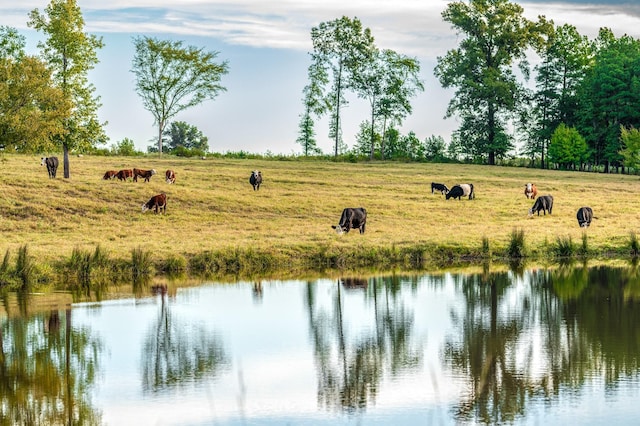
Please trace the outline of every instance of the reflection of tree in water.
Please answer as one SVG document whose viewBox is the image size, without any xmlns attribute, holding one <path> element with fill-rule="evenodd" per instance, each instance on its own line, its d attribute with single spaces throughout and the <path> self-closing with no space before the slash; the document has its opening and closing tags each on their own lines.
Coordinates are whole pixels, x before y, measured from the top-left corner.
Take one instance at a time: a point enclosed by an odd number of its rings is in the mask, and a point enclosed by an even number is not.
<svg viewBox="0 0 640 426">
<path fill-rule="evenodd" d="M 221 341 L 218 337 L 201 325 L 187 324 L 181 323 L 174 318 L 163 296 L 157 323 L 149 329 L 143 345 L 142 356 L 142 376 L 143 388 L 147 391 L 156 392 L 200 380 L 207 376 L 214 376 L 220 369 L 229 363 Z"/>
<path fill-rule="evenodd" d="M 52 311 L 48 314 L 42 313 L 26 317 L 18 316 L 4 319 L 0 327 L 0 424 L 21 425 L 35 424 L 64 425 L 80 424 L 85 425 L 100 424 L 101 414 L 91 403 L 91 391 L 98 368 L 99 353 L 102 349 L 100 341 L 91 335 L 89 329 L 72 327 L 72 310 L 63 311 Z"/>
<path fill-rule="evenodd" d="M 332 309 L 328 310 L 320 306 L 316 299 L 316 287 L 314 282 L 307 282 L 306 300 L 309 316 L 309 322 L 318 372 L 318 402 L 326 407 L 351 412 L 365 409 L 368 404 L 375 402 L 379 389 L 380 382 L 386 369 L 392 375 L 396 374 L 419 365 L 421 353 L 412 344 L 413 315 L 407 312 L 400 298 L 395 297 L 399 294 L 399 280 L 385 279 L 371 279 L 366 285 L 361 280 L 345 279 L 339 281 L 332 295 Z M 349 321 L 344 318 L 345 309 L 342 287 L 362 292 L 363 296 L 373 300 L 374 327 L 368 328 L 358 335 L 360 330 L 349 330 Z M 380 296 L 384 296 L 384 300 L 379 302 Z"/>
<path fill-rule="evenodd" d="M 520 287 L 516 297 L 508 291 L 515 279 L 507 273 L 460 277 L 458 284 L 465 296 L 466 303 L 461 313 L 453 312 L 454 323 L 459 326 L 460 333 L 449 338 L 444 349 L 445 362 L 456 372 L 462 373 L 469 381 L 468 392 L 454 408 L 457 420 L 490 423 L 511 422 L 525 413 L 528 400 L 541 397 L 547 401 L 558 396 L 563 387 L 577 390 L 594 377 L 605 377 L 607 390 L 615 388 L 622 375 L 637 375 L 639 371 L 640 337 L 637 326 L 640 322 L 640 307 L 637 299 L 629 300 L 629 288 L 640 288 L 640 278 L 628 269 L 575 267 L 564 265 L 554 271 L 534 269 L 528 273 L 529 288 Z M 531 332 L 536 329 L 541 340 L 534 343 Z M 539 355 L 536 367 L 530 364 L 535 355 Z"/>
</svg>

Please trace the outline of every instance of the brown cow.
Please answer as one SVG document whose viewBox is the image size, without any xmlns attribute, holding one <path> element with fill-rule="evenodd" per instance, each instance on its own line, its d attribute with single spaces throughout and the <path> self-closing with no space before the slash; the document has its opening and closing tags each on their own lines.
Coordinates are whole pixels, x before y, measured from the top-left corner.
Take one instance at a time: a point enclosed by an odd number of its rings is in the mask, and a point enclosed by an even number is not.
<svg viewBox="0 0 640 426">
<path fill-rule="evenodd" d="M 133 170 L 129 169 L 125 169 L 118 171 L 118 173 L 116 175 L 117 179 L 119 179 L 121 181 L 125 181 L 129 178 L 133 178 L 134 177 Z"/>
<path fill-rule="evenodd" d="M 113 170 L 108 170 L 110 171 L 106 171 L 103 177 L 104 180 L 108 180 L 113 179 L 117 177 L 118 172 Z"/>
<path fill-rule="evenodd" d="M 133 171 L 133 179 L 136 183 L 137 182 L 137 178 L 140 177 L 144 178 L 144 182 L 149 182 L 149 181 L 152 176 L 156 174 L 156 173 L 155 169 L 149 170 L 145 170 L 134 168 Z"/>
<path fill-rule="evenodd" d="M 150 198 L 148 202 L 142 204 L 142 212 L 153 209 L 156 214 L 160 211 L 166 214 L 167 198 L 165 193 L 161 193 Z"/>
<path fill-rule="evenodd" d="M 168 170 L 167 170 L 165 174 L 167 183 L 171 184 L 175 183 L 176 176 L 174 171 L 170 169 Z"/>
<path fill-rule="evenodd" d="M 529 199 L 535 199 L 537 195 L 537 189 L 535 185 L 536 184 L 528 183 L 526 185 L 525 183 L 525 188 L 524 193 L 528 200 Z"/>
</svg>

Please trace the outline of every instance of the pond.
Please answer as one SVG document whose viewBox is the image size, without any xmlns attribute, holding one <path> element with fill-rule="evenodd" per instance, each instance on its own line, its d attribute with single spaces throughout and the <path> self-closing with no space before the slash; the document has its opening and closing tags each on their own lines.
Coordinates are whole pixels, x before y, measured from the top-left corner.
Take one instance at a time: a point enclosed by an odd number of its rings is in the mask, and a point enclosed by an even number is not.
<svg viewBox="0 0 640 426">
<path fill-rule="evenodd" d="M 635 424 L 640 394 L 640 271 L 637 267 L 581 266 L 492 272 L 391 275 L 355 278 L 219 283 L 212 282 L 139 296 L 73 304 L 67 309 L 33 295 L 27 302 L 15 295 L 6 296 L 0 312 L 0 418 L 4 424 L 217 425 L 343 425 L 566 424 Z M 46 307 L 26 313 L 25 305 Z"/>
</svg>

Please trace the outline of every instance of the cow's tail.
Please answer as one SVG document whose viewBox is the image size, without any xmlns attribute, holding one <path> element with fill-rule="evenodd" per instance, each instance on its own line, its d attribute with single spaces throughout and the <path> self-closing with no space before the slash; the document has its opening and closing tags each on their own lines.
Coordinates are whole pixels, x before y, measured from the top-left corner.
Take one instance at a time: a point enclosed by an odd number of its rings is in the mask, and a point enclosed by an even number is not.
<svg viewBox="0 0 640 426">
<path fill-rule="evenodd" d="M 474 185 L 470 183 L 470 190 L 469 199 L 475 199 Z"/>
</svg>

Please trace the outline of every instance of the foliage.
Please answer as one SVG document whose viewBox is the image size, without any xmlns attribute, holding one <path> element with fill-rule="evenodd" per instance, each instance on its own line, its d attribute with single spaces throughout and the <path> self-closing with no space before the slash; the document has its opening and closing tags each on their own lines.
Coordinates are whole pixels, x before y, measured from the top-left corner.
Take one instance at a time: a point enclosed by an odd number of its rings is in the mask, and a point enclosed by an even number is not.
<svg viewBox="0 0 640 426">
<path fill-rule="evenodd" d="M 136 91 L 143 101 L 144 107 L 153 115 L 158 128 L 158 151 L 162 153 L 162 136 L 168 122 L 180 112 L 197 105 L 208 99 L 212 100 L 216 98 L 219 93 L 227 89 L 220 84 L 221 77 L 228 73 L 228 62 L 224 61 L 219 63 L 215 62 L 219 52 L 208 52 L 193 46 L 183 47 L 182 41 L 160 40 L 149 37 L 134 37 L 135 54 L 132 64 L 132 70 L 136 79 Z"/>
<path fill-rule="evenodd" d="M 116 155 L 129 156 L 133 156 L 138 155 L 141 153 L 135 149 L 134 141 L 126 137 L 121 141 L 112 146 L 111 152 Z"/>
<path fill-rule="evenodd" d="M 456 92 L 449 104 L 446 116 L 450 117 L 458 113 L 462 125 L 458 130 L 459 140 L 464 142 L 462 148 L 475 158 L 486 158 L 488 165 L 495 165 L 496 159 L 505 155 L 513 146 L 506 132 L 508 119 L 516 112 L 522 100 L 523 87 L 514 75 L 513 64 L 518 61 L 520 69 L 526 77 L 529 71 L 526 56 L 527 49 L 540 43 L 543 33 L 548 30 L 548 24 L 541 18 L 536 24 L 523 17 L 522 7 L 507 0 L 472 0 L 468 2 L 455 1 L 448 4 L 442 15 L 444 21 L 450 23 L 463 37 L 459 48 L 449 50 L 445 56 L 438 58 L 435 73 L 444 88 L 456 87 Z"/>
<path fill-rule="evenodd" d="M 315 135 L 314 123 L 312 115 L 318 116 L 323 114 L 332 107 L 323 93 L 323 88 L 329 81 L 327 70 L 321 64 L 321 63 L 315 55 L 308 70 L 309 82 L 303 90 L 303 97 L 304 111 L 300 118 L 299 131 L 299 135 L 296 141 L 302 146 L 304 155 L 307 156 L 321 153 L 321 151 L 317 146 Z"/>
<path fill-rule="evenodd" d="M 640 169 L 640 130 L 633 127 L 627 129 L 622 126 L 620 130 L 623 149 L 621 149 L 620 153 L 624 159 L 624 165 L 629 168 Z"/>
<path fill-rule="evenodd" d="M 100 123 L 97 116 L 97 111 L 100 106 L 99 97 L 94 95 L 95 88 L 88 80 L 88 73 L 98 63 L 97 50 L 103 47 L 102 39 L 84 32 L 84 21 L 81 10 L 78 6 L 76 0 L 51 0 L 42 15 L 37 8 L 30 12 L 28 25 L 43 33 L 45 40 L 38 43 L 42 57 L 53 72 L 53 78 L 57 87 L 62 91 L 63 96 L 71 105 L 71 115 L 64 122 L 65 133 L 53 138 L 55 142 L 62 145 L 64 157 L 64 178 L 70 178 L 69 161 L 69 150 L 77 150 L 82 152 L 98 144 L 105 142 L 107 138 L 103 128 L 104 123 Z"/>
<path fill-rule="evenodd" d="M 189 150 L 196 150 L 202 152 L 207 152 L 209 149 L 208 142 L 208 138 L 195 126 L 190 125 L 184 121 L 170 122 L 169 127 L 164 132 L 163 146 L 166 151 L 171 152 L 179 148 L 183 148 Z"/>
<path fill-rule="evenodd" d="M 558 164 L 562 167 L 575 169 L 577 165 L 580 166 L 586 162 L 589 156 L 589 149 L 585 141 L 575 128 L 568 128 L 562 122 L 554 132 L 551 138 L 551 142 L 549 146 L 549 161 Z"/>
<path fill-rule="evenodd" d="M 506 253 L 509 258 L 521 258 L 526 256 L 525 243 L 525 234 L 523 229 L 513 229 L 510 238 Z"/>
</svg>

